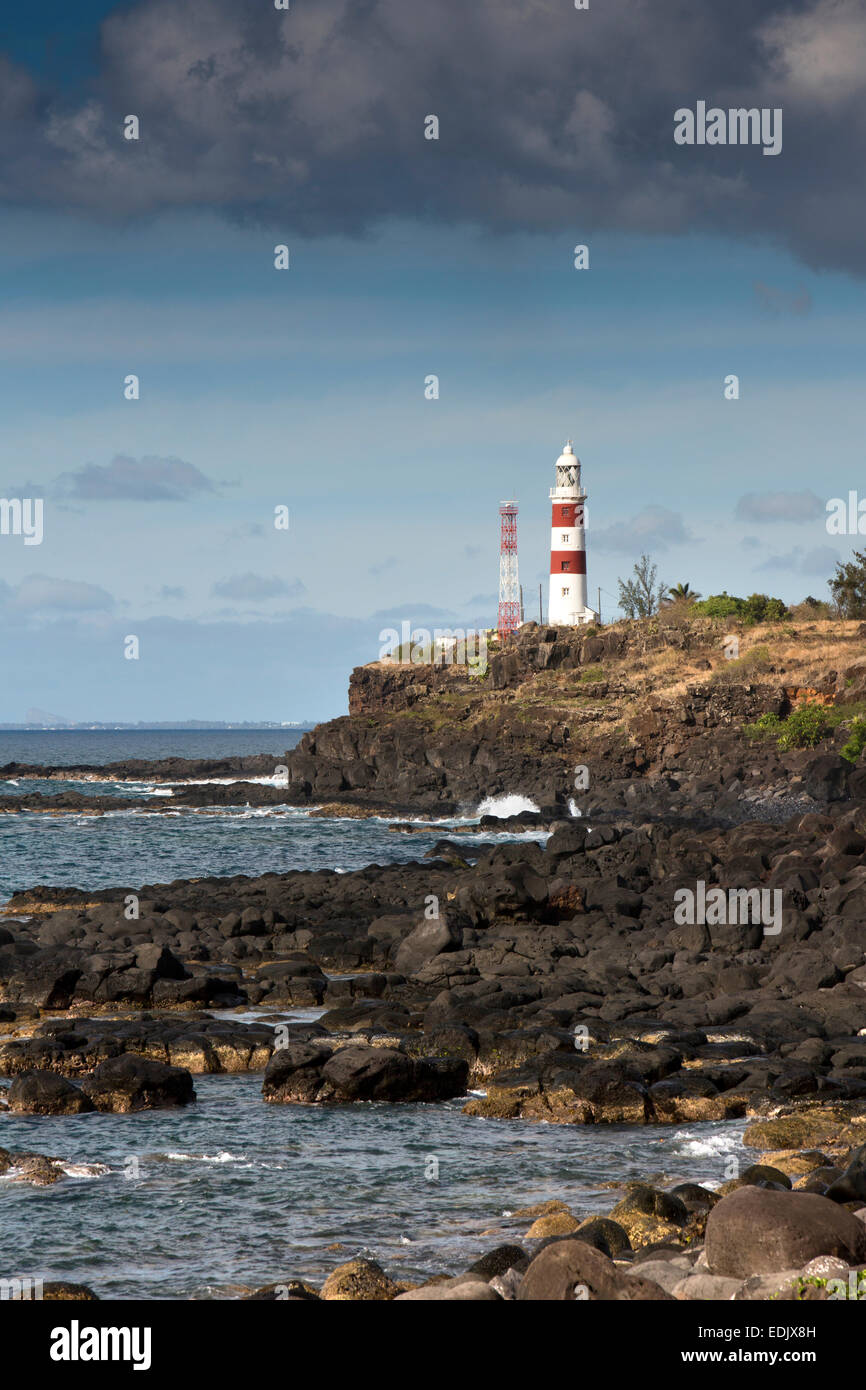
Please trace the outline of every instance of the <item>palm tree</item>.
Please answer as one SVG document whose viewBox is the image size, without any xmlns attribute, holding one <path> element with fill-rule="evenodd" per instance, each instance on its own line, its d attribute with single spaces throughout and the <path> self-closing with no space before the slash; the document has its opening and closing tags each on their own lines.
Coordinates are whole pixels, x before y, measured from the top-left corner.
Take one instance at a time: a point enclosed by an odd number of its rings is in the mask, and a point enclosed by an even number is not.
<svg viewBox="0 0 866 1390">
<path fill-rule="evenodd" d="M 671 603 L 678 602 L 691 603 L 700 599 L 701 595 L 699 592 L 692 590 L 689 584 L 681 582 L 670 588 L 665 597 L 665 603 Z"/>
</svg>

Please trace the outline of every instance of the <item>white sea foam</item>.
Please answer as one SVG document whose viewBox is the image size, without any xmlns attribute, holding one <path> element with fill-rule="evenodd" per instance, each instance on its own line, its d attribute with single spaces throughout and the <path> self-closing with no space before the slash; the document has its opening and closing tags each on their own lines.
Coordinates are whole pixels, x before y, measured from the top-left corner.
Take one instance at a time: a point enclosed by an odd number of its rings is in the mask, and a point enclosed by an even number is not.
<svg viewBox="0 0 866 1390">
<path fill-rule="evenodd" d="M 66 1176 L 74 1178 L 95 1178 L 103 1176 L 110 1171 L 108 1165 L 97 1163 L 77 1163 L 61 1161 L 58 1166 Z"/>
<path fill-rule="evenodd" d="M 678 1137 L 677 1150 L 684 1155 L 699 1157 L 719 1156 L 732 1153 L 742 1146 L 742 1131 L 739 1127 L 736 1131 L 718 1132 L 710 1135 L 698 1136 L 685 1131 Z"/>
<path fill-rule="evenodd" d="M 239 774 L 235 776 L 207 778 L 191 778 L 165 782 L 161 785 L 172 787 L 183 787 L 217 785 L 231 785 L 241 782 L 259 785 L 286 787 L 286 780 L 285 776 L 277 777 L 270 775 L 249 775 Z"/>
<path fill-rule="evenodd" d="M 477 810 L 477 816 L 490 815 L 500 818 L 510 817 L 525 811 L 537 813 L 541 808 L 527 797 L 515 793 L 506 795 L 485 798 L 480 804 Z"/>
<path fill-rule="evenodd" d="M 239 1163 L 247 1163 L 246 1155 L 235 1155 L 227 1151 L 219 1151 L 213 1155 L 189 1153 L 181 1151 L 170 1151 L 163 1156 L 167 1160 L 178 1162 L 199 1162 L 216 1164 Z"/>
</svg>

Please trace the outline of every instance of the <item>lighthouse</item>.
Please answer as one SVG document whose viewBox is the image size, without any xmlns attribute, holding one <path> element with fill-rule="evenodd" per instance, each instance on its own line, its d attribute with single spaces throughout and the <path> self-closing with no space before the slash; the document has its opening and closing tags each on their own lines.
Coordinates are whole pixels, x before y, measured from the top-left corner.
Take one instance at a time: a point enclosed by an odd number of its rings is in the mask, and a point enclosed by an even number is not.
<svg viewBox="0 0 866 1390">
<path fill-rule="evenodd" d="M 584 521 L 584 512 L 587 495 L 581 484 L 581 464 L 569 439 L 555 464 L 555 485 L 550 491 L 552 514 L 550 581 L 548 621 L 554 626 L 573 626 L 596 621 L 599 615 L 587 606 L 587 572 Z"/>
</svg>

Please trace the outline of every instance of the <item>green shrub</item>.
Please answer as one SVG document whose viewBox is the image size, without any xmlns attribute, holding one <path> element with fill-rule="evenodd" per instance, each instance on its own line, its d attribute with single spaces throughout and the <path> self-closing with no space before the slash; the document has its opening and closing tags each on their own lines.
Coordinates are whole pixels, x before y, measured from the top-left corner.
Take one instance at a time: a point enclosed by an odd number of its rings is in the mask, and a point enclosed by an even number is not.
<svg viewBox="0 0 866 1390">
<path fill-rule="evenodd" d="M 706 616 L 721 618 L 741 615 L 743 600 L 728 595 L 726 591 L 720 595 L 714 595 L 693 604 L 690 612 L 696 614 L 702 614 Z"/>
<path fill-rule="evenodd" d="M 752 594 L 745 602 L 743 615 L 746 620 L 758 623 L 781 621 L 789 616 L 788 611 L 782 600 L 762 594 Z"/>
<path fill-rule="evenodd" d="M 778 748 L 784 752 L 794 748 L 814 747 L 827 730 L 827 716 L 822 707 L 812 704 L 806 704 L 796 710 L 788 717 L 778 738 Z"/>
<path fill-rule="evenodd" d="M 866 720 L 859 718 L 854 718 L 849 739 L 840 751 L 842 757 L 852 763 L 857 763 L 866 745 Z"/>
<path fill-rule="evenodd" d="M 746 599 L 729 595 L 724 590 L 721 595 L 713 595 L 692 605 L 690 612 L 711 617 L 723 618 L 736 616 L 749 625 L 759 623 L 780 621 L 791 616 L 783 600 L 762 594 L 753 594 Z"/>
</svg>

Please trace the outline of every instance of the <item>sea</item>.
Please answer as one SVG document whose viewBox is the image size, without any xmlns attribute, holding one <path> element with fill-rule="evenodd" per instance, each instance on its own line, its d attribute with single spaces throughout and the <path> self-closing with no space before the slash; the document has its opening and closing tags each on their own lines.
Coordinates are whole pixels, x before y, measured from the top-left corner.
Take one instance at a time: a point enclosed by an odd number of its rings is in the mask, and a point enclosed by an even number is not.
<svg viewBox="0 0 866 1390">
<path fill-rule="evenodd" d="M 618 1198 L 612 1185 L 630 1180 L 699 1181 L 716 1187 L 730 1174 L 729 1160 L 744 1158 L 742 1122 L 641 1127 L 576 1127 L 482 1119 L 461 1113 L 466 1098 L 430 1105 L 273 1106 L 262 1103 L 260 1074 L 195 1077 L 196 1104 L 181 1111 L 151 1111 L 129 1116 L 24 1117 L 0 1110 L 0 1147 L 38 1151 L 62 1160 L 65 1180 L 44 1189 L 0 1177 L 0 1277 L 86 1282 L 104 1299 L 193 1299 L 239 1297 L 250 1288 L 300 1278 L 319 1284 L 335 1266 L 359 1255 L 378 1260 L 393 1278 L 416 1281 L 438 1273 L 458 1273 L 487 1249 L 506 1241 L 519 1243 L 532 1219 L 513 1213 L 551 1198 L 565 1201 L 578 1217 L 609 1210 Z M 426 833 L 396 834 L 385 819 L 316 818 L 297 808 L 212 808 L 168 812 L 124 809 L 123 797 L 170 797 L 171 787 L 159 782 L 120 783 L 97 775 L 95 781 L 0 780 L 0 797 L 74 787 L 84 794 L 116 795 L 119 807 L 100 816 L 25 812 L 0 815 L 0 901 L 33 885 L 139 888 L 180 878 L 330 868 L 342 871 L 420 858 L 458 822 L 444 819 Z M 276 767 L 301 734 L 281 730 L 0 731 L 0 766 L 10 762 L 64 766 L 179 757 L 202 759 L 257 753 L 273 754 Z M 458 823 L 465 832 L 484 813 L 507 815 L 530 805 L 516 788 L 513 795 L 464 808 Z M 480 832 L 460 836 L 464 846 L 490 838 Z M 316 1010 L 293 1010 L 285 1018 L 313 1018 Z"/>
</svg>

